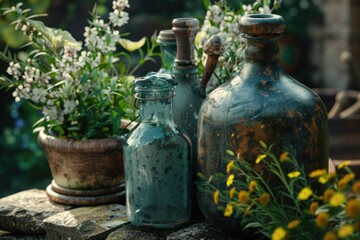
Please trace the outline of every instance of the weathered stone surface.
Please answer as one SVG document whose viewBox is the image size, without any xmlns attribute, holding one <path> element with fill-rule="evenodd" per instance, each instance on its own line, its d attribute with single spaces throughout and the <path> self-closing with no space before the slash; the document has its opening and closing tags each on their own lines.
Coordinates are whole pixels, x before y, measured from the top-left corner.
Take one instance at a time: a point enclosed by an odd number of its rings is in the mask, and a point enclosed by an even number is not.
<svg viewBox="0 0 360 240">
<path fill-rule="evenodd" d="M 201 223 L 197 223 L 184 228 L 173 233 L 169 235 L 166 239 L 167 240 L 198 240 L 202 239 L 211 240 L 236 240 L 235 238 L 231 237 L 225 233 L 218 229 L 217 229 L 211 224 L 207 222 L 203 222 Z"/>
<path fill-rule="evenodd" d="M 45 236 L 47 235 L 32 235 L 16 233 L 12 233 L 0 230 L 0 239 L 3 240 L 38 240 L 45 240 L 49 239 Z"/>
<path fill-rule="evenodd" d="M 37 189 L 31 189 L 29 190 L 23 191 L 9 196 L 4 198 L 0 199 L 0 229 L 3 230 L 15 233 L 40 234 L 45 233 L 43 226 L 42 220 L 54 214 L 65 211 L 68 207 L 56 204 L 49 201 L 45 191 Z"/>
<path fill-rule="evenodd" d="M 132 225 L 129 225 L 122 227 L 119 229 L 110 234 L 106 239 L 107 240 L 165 240 L 167 236 L 163 236 L 164 234 L 157 233 L 149 230 L 141 229 L 132 226 Z"/>
<path fill-rule="evenodd" d="M 44 220 L 44 225 L 46 232 L 48 238 L 52 240 L 69 240 L 67 239 L 76 240 L 87 239 L 96 240 L 105 239 L 113 231 L 127 223 L 127 220 L 125 207 L 119 204 L 110 204 L 106 205 L 103 205 L 91 207 L 83 207 L 74 209 L 54 215 Z"/>
</svg>

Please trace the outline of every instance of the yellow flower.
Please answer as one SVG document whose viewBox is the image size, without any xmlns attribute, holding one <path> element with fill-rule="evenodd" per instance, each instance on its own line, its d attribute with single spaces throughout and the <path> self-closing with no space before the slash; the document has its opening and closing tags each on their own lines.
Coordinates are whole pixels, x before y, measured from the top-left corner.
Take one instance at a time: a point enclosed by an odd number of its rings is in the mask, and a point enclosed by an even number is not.
<svg viewBox="0 0 360 240">
<path fill-rule="evenodd" d="M 329 202 L 332 197 L 336 192 L 334 190 L 330 189 L 326 189 L 324 193 L 323 194 L 323 201 L 327 203 L 328 202 Z"/>
<path fill-rule="evenodd" d="M 243 190 L 239 192 L 238 197 L 239 201 L 244 204 L 246 204 L 248 202 L 249 198 L 249 192 L 248 192 L 244 190 Z"/>
<path fill-rule="evenodd" d="M 298 171 L 292 171 L 294 172 L 290 172 L 287 176 L 290 178 L 295 178 L 299 176 L 300 176 L 301 173 Z"/>
<path fill-rule="evenodd" d="M 325 175 L 319 177 L 318 182 L 320 182 L 322 184 L 326 184 L 328 181 L 336 176 L 336 173 L 332 172 L 333 173 L 329 173 Z"/>
<path fill-rule="evenodd" d="M 316 225 L 321 228 L 325 228 L 327 226 L 329 218 L 330 218 L 329 214 L 325 212 L 322 212 L 318 214 L 316 218 Z"/>
<path fill-rule="evenodd" d="M 260 197 L 259 199 L 260 203 L 264 206 L 266 206 L 270 200 L 270 195 L 266 193 L 263 193 Z"/>
<path fill-rule="evenodd" d="M 234 187 L 232 188 L 231 189 L 229 192 L 230 199 L 232 199 L 234 195 L 235 191 L 236 193 L 236 188 Z"/>
<path fill-rule="evenodd" d="M 213 199 L 215 204 L 218 205 L 219 201 L 219 194 L 220 194 L 219 190 L 216 190 L 213 195 Z"/>
<path fill-rule="evenodd" d="M 258 155 L 258 156 L 255 162 L 257 163 L 255 164 L 259 164 L 260 163 L 262 159 L 266 158 L 267 155 L 265 154 L 260 154 L 262 155 Z"/>
<path fill-rule="evenodd" d="M 352 191 L 357 194 L 360 194 L 360 180 L 359 180 L 355 182 L 352 187 Z"/>
<path fill-rule="evenodd" d="M 355 174 L 353 173 L 348 173 L 350 174 L 346 174 L 343 178 L 339 180 L 338 185 L 338 186 L 340 190 L 344 190 L 346 187 L 348 183 L 349 182 L 355 178 Z"/>
<path fill-rule="evenodd" d="M 318 169 L 313 171 L 309 174 L 310 179 L 311 178 L 316 178 L 324 175 L 328 172 L 327 171 L 326 169 Z"/>
<path fill-rule="evenodd" d="M 344 167 L 349 165 L 351 162 L 352 161 L 346 161 L 344 162 L 340 164 L 339 164 L 337 168 L 340 169 L 344 168 Z"/>
<path fill-rule="evenodd" d="M 327 232 L 324 236 L 323 240 L 337 240 L 337 238 L 334 232 L 328 231 L 330 232 Z"/>
<path fill-rule="evenodd" d="M 360 216 L 360 201 L 358 200 L 352 199 L 348 201 L 346 207 L 346 211 L 347 215 L 351 218 L 356 218 Z"/>
<path fill-rule="evenodd" d="M 308 187 L 304 187 L 300 192 L 298 195 L 298 199 L 301 200 L 307 200 L 313 193 L 313 191 Z"/>
<path fill-rule="evenodd" d="M 341 205 L 345 200 L 345 197 L 343 193 L 338 193 L 340 192 L 336 193 L 331 197 L 331 198 L 329 202 L 330 206 L 336 207 Z"/>
<path fill-rule="evenodd" d="M 234 177 L 235 177 L 234 174 L 230 174 L 227 180 L 226 185 L 229 186 L 233 183 Z"/>
<path fill-rule="evenodd" d="M 277 227 L 272 234 L 272 240 L 282 240 L 286 239 L 287 235 L 287 231 L 283 228 L 281 227 Z"/>
<path fill-rule="evenodd" d="M 319 206 L 319 203 L 317 202 L 313 202 L 310 204 L 310 208 L 309 209 L 311 214 L 314 215 Z"/>
<path fill-rule="evenodd" d="M 255 190 L 257 186 L 257 182 L 255 181 L 251 181 L 249 185 L 249 192 L 251 192 L 255 191 Z"/>
<path fill-rule="evenodd" d="M 287 152 L 285 152 L 281 154 L 279 160 L 279 161 L 283 163 L 284 162 L 290 159 L 288 155 L 290 154 Z"/>
<path fill-rule="evenodd" d="M 233 160 L 229 162 L 226 167 L 226 171 L 228 174 L 231 170 L 235 162 L 234 160 Z"/>
<path fill-rule="evenodd" d="M 343 225 L 343 226 L 339 228 L 338 233 L 339 238 L 345 238 L 352 234 L 354 232 L 354 228 L 353 225 L 347 224 Z"/>
<path fill-rule="evenodd" d="M 233 205 L 232 205 L 228 203 L 226 206 L 224 213 L 225 218 L 226 217 L 230 217 L 233 213 Z"/>
<path fill-rule="evenodd" d="M 294 220 L 290 222 L 289 222 L 287 226 L 287 228 L 291 230 L 292 229 L 296 228 L 300 223 L 300 221 L 298 220 Z"/>
</svg>

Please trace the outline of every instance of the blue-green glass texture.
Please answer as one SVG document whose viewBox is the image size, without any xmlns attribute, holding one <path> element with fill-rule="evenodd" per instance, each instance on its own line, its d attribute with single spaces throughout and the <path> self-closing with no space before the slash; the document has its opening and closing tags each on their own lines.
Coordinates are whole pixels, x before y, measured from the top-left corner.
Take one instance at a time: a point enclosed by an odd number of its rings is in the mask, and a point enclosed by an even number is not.
<svg viewBox="0 0 360 240">
<path fill-rule="evenodd" d="M 134 84 L 137 98 L 139 102 L 140 112 L 140 123 L 130 134 L 124 145 L 124 156 L 126 187 L 127 214 L 129 220 L 133 225 L 150 227 L 155 228 L 173 228 L 187 221 L 190 216 L 190 144 L 187 134 L 175 124 L 172 118 L 172 98 L 174 94 L 174 88 L 175 82 L 170 75 L 157 73 L 135 80 Z"/>
<path fill-rule="evenodd" d="M 160 50 L 162 62 L 162 66 L 158 72 L 160 73 L 173 74 L 173 70 L 174 62 L 176 57 L 176 53 L 177 49 L 175 36 L 173 31 L 169 29 L 169 30 L 161 30 L 157 39 L 157 40 L 160 46 Z"/>
</svg>

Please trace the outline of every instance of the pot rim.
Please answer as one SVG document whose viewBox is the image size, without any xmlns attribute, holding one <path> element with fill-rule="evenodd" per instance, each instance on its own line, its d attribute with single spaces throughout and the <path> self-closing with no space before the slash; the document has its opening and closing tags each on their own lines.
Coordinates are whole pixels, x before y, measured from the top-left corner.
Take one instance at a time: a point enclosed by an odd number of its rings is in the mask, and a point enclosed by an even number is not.
<svg viewBox="0 0 360 240">
<path fill-rule="evenodd" d="M 42 148 L 47 149 L 47 148 L 52 149 L 63 152 L 84 152 L 88 153 L 101 152 L 105 152 L 111 150 L 117 149 L 122 150 L 122 143 L 121 136 L 112 138 L 98 139 L 92 139 L 78 140 L 62 138 L 58 138 L 54 136 L 47 134 L 43 128 L 38 135 L 38 143 Z M 131 130 L 136 124 L 135 122 L 131 122 L 127 120 L 122 120 L 122 126 L 127 126 L 127 129 Z"/>
</svg>

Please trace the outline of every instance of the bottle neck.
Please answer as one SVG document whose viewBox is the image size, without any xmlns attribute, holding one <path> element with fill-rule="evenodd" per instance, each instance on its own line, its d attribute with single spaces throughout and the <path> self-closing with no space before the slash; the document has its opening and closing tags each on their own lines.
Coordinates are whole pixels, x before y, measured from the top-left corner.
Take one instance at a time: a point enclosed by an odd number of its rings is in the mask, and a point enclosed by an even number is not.
<svg viewBox="0 0 360 240">
<path fill-rule="evenodd" d="M 173 122 L 172 107 L 172 97 L 170 97 L 163 99 L 159 99 L 154 98 L 152 99 L 150 98 L 154 96 L 145 96 L 147 97 L 142 99 L 147 99 L 149 100 L 145 100 L 139 99 L 140 117 L 141 122 L 151 123 L 162 124 Z"/>
<path fill-rule="evenodd" d="M 247 41 L 247 47 L 245 51 L 245 63 L 257 63 L 265 65 L 278 65 L 279 49 L 275 38 L 269 39 L 258 38 L 252 37 L 246 37 Z"/>
<path fill-rule="evenodd" d="M 161 54 L 162 62 L 162 69 L 170 72 L 172 71 L 176 55 L 176 42 L 161 42 L 160 45 Z"/>
</svg>

